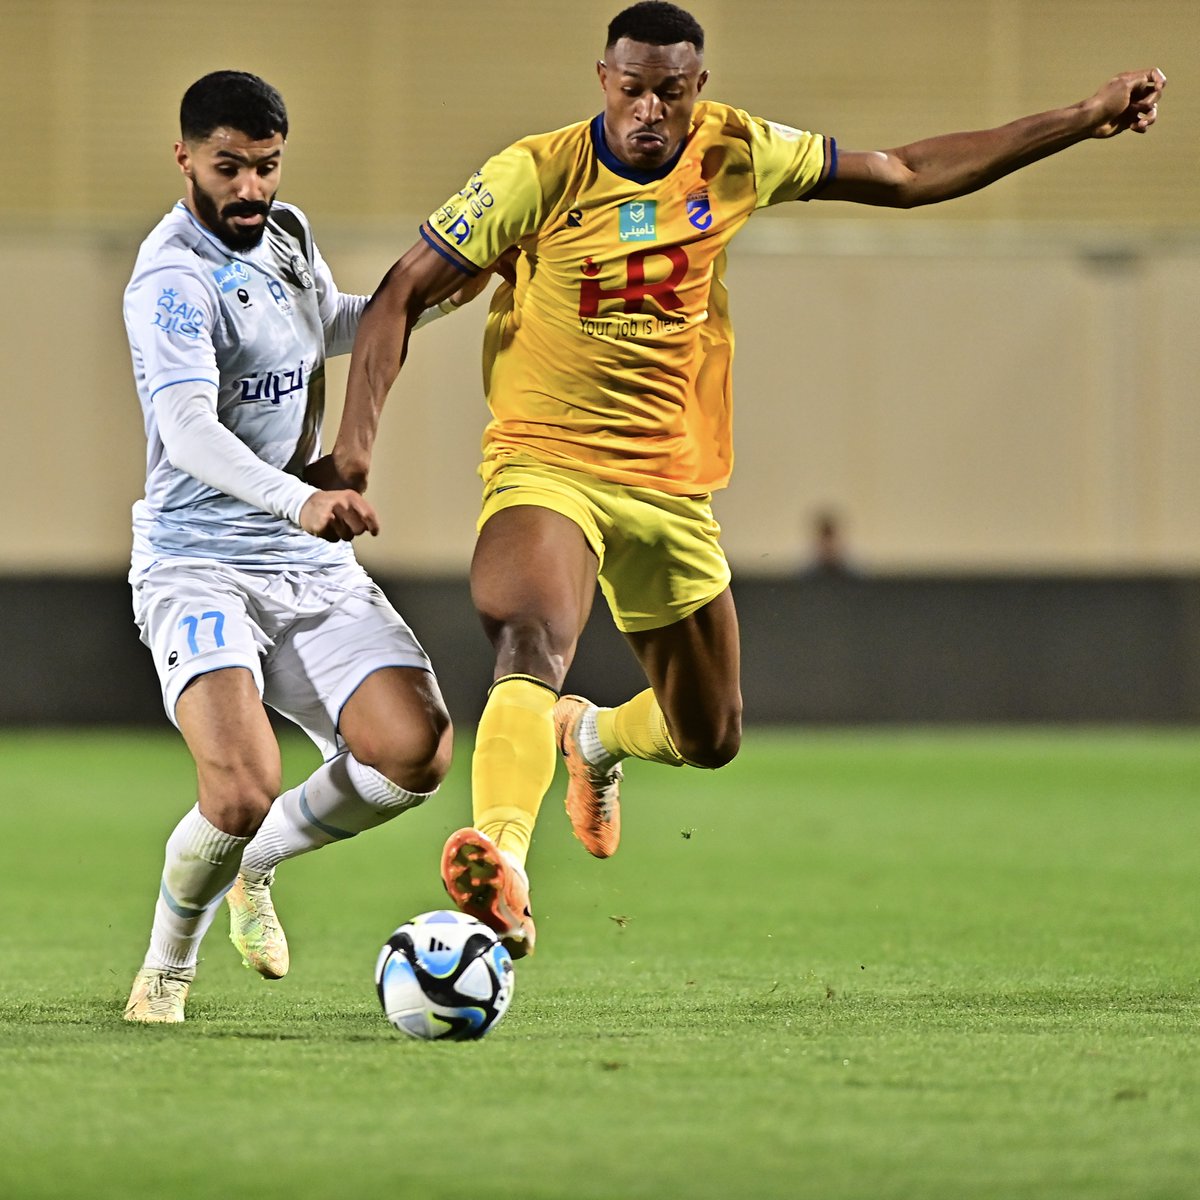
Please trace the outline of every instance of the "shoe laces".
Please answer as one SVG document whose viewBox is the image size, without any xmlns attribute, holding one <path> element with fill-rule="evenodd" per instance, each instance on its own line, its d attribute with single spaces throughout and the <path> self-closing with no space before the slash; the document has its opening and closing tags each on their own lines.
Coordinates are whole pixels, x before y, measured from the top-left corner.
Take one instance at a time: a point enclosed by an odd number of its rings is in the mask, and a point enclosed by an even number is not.
<svg viewBox="0 0 1200 1200">
<path fill-rule="evenodd" d="M 146 1008 L 155 1015 L 164 1015 L 172 1013 L 178 1005 L 181 990 L 186 990 L 191 981 L 189 976 L 174 974 L 164 971 L 154 971 L 148 978 L 145 999 Z"/>
<path fill-rule="evenodd" d="M 618 763 L 605 773 L 593 769 L 590 780 L 597 814 L 602 821 L 608 822 L 612 820 L 615 807 L 619 799 L 619 786 L 623 777 L 622 766 Z"/>
<path fill-rule="evenodd" d="M 276 938 L 281 932 L 281 926 L 274 908 L 270 890 L 275 878 L 272 871 L 260 881 L 255 881 L 242 877 L 242 886 L 251 910 L 249 914 L 250 921 L 257 926 L 264 940 Z"/>
</svg>

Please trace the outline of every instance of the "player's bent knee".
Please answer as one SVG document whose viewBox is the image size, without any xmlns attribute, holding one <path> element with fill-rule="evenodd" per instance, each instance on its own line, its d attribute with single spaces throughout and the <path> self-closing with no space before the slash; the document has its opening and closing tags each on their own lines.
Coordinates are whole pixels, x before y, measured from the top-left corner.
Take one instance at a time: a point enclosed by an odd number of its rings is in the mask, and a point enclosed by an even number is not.
<svg viewBox="0 0 1200 1200">
<path fill-rule="evenodd" d="M 200 811 L 208 821 L 224 832 L 239 837 L 252 837 L 263 822 L 280 787 L 279 781 L 227 771 L 219 780 L 201 780 L 199 792 Z"/>
<path fill-rule="evenodd" d="M 414 793 L 428 793 L 436 790 L 448 773 L 452 757 L 453 727 L 447 715 L 439 714 L 437 718 L 417 727 L 394 732 L 393 737 L 384 732 L 376 736 L 356 738 L 348 744 L 351 753 L 358 762 L 375 770 L 399 787 Z"/>
<path fill-rule="evenodd" d="M 204 817 L 224 833 L 232 834 L 237 838 L 251 838 L 265 819 L 282 785 L 281 773 L 276 764 L 254 761 L 225 762 L 206 760 L 197 763 L 196 775 L 200 809 Z"/>
<path fill-rule="evenodd" d="M 734 721 L 716 735 L 699 736 L 675 735 L 676 746 L 685 762 L 692 766 L 707 769 L 718 769 L 726 765 L 736 757 L 740 749 L 741 741 L 740 721 Z"/>
<path fill-rule="evenodd" d="M 541 679 L 556 689 L 561 687 L 577 643 L 577 633 L 555 621 L 536 616 L 494 620 L 483 614 L 482 619 L 495 653 L 498 670 L 503 674 L 525 674 Z"/>
</svg>

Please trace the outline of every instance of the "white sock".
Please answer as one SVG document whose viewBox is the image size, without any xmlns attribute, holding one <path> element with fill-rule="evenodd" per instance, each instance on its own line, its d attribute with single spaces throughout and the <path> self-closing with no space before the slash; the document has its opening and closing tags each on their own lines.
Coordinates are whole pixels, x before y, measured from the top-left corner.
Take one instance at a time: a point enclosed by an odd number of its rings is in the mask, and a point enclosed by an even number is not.
<svg viewBox="0 0 1200 1200">
<path fill-rule="evenodd" d="M 599 736 L 596 717 L 599 710 L 595 707 L 589 707 L 585 711 L 580 721 L 577 737 L 577 743 L 582 755 L 587 762 L 603 772 L 608 772 L 620 762 L 624 756 L 619 754 L 614 754 L 605 747 Z"/>
<path fill-rule="evenodd" d="M 423 803 L 431 793 L 412 793 L 400 787 L 373 768 L 360 763 L 346 752 L 321 765 L 303 785 L 282 794 L 273 804 L 264 823 L 243 853 L 241 871 L 249 879 L 260 880 L 269 874 L 278 863 L 334 842 L 349 839 Z"/>
<path fill-rule="evenodd" d="M 167 840 L 163 875 L 144 967 L 185 972 L 194 971 L 200 942 L 212 921 L 220 901 L 235 879 L 243 850 L 250 839 L 227 834 L 210 823 L 195 806 L 183 818 Z"/>
</svg>

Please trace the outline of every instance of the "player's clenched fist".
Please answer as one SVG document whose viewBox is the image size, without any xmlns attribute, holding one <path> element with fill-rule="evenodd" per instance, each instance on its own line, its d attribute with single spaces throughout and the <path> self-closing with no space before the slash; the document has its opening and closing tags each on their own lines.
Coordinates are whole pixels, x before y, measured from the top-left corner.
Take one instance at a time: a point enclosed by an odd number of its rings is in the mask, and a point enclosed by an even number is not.
<svg viewBox="0 0 1200 1200">
<path fill-rule="evenodd" d="M 1104 139 L 1126 130 L 1145 133 L 1157 118 L 1157 105 L 1166 84 L 1164 73 L 1156 69 L 1126 72 L 1116 76 L 1097 92 L 1090 102 L 1097 108 L 1097 122 L 1091 136 Z"/>
<path fill-rule="evenodd" d="M 371 503 L 355 491 L 349 490 L 317 491 L 304 503 L 300 513 L 300 525 L 306 532 L 328 541 L 347 541 L 368 531 L 373 537 L 379 533 L 379 518 Z"/>
</svg>

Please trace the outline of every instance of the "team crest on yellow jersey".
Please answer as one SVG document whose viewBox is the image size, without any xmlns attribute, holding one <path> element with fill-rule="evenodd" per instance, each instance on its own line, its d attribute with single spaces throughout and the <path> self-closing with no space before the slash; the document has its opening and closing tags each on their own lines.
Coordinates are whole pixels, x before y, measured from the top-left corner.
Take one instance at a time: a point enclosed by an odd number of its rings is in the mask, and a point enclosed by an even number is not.
<svg viewBox="0 0 1200 1200">
<path fill-rule="evenodd" d="M 709 196 L 707 190 L 702 190 L 691 194 L 687 197 L 686 208 L 688 220 L 693 227 L 702 232 L 708 229 L 712 225 L 713 219 Z"/>
</svg>

